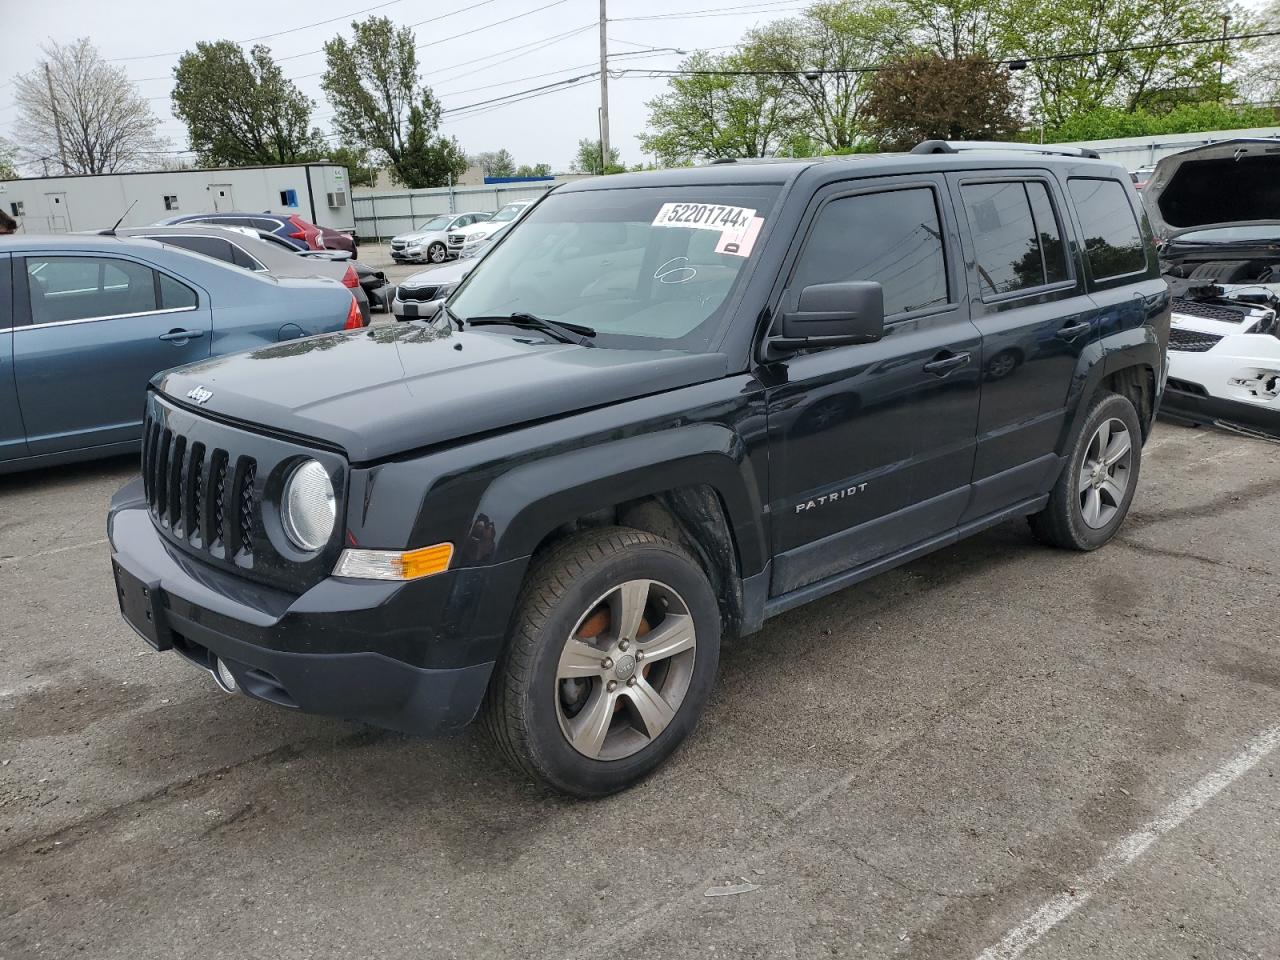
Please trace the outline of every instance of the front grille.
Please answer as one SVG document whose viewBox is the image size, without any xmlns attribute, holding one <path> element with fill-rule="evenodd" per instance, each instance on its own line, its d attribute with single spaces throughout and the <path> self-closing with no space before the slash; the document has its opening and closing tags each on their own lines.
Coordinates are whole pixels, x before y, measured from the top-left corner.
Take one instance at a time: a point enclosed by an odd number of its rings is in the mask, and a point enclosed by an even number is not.
<svg viewBox="0 0 1280 960">
<path fill-rule="evenodd" d="M 462 234 L 448 234 L 448 243 L 452 246 L 459 246 L 463 244 L 466 236 Z"/>
<path fill-rule="evenodd" d="M 252 555 L 254 526 L 257 509 L 255 486 L 257 464 L 254 458 L 218 448 L 210 450 L 202 442 L 189 442 L 187 437 L 162 426 L 157 420 L 147 418 L 143 446 L 144 491 L 155 522 L 177 539 L 221 559 Z"/>
<path fill-rule="evenodd" d="M 438 285 L 416 287 L 401 285 L 397 291 L 397 297 L 403 302 L 408 301 L 421 302 L 425 303 L 435 299 L 438 289 Z"/>
<path fill-rule="evenodd" d="M 1240 324 L 1247 320 L 1247 313 L 1245 309 L 1212 304 L 1180 297 L 1175 297 L 1172 302 L 1172 311 L 1176 313 Z"/>
<path fill-rule="evenodd" d="M 1177 328 L 1173 328 L 1170 332 L 1169 349 L 1188 352 L 1207 352 L 1223 338 L 1219 335 Z"/>
<path fill-rule="evenodd" d="M 405 249 L 407 245 L 405 241 L 392 241 L 391 245 L 391 249 L 398 251 Z"/>
</svg>

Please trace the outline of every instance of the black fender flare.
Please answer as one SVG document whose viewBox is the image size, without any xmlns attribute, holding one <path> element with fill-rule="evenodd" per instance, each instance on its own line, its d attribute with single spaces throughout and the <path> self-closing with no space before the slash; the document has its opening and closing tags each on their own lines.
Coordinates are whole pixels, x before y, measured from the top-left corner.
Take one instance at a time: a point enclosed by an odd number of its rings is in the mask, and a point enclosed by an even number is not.
<svg viewBox="0 0 1280 960">
<path fill-rule="evenodd" d="M 688 424 L 566 451 L 514 466 L 489 484 L 477 504 L 472 523 L 495 531 L 487 556 L 460 556 L 462 563 L 500 563 L 529 556 L 549 534 L 583 516 L 634 500 L 689 486 L 708 485 L 718 494 L 725 512 L 744 577 L 762 569 L 767 558 L 763 502 L 742 437 L 723 423 Z"/>
<path fill-rule="evenodd" d="M 1164 349 L 1154 329 L 1148 326 L 1140 326 L 1089 344 L 1081 353 L 1068 402 L 1072 415 L 1065 419 L 1057 447 L 1059 454 L 1065 456 L 1087 412 L 1090 400 L 1110 376 L 1126 368 L 1149 368 L 1152 372 L 1156 394 L 1153 398 L 1153 414 L 1163 387 L 1165 368 Z"/>
</svg>

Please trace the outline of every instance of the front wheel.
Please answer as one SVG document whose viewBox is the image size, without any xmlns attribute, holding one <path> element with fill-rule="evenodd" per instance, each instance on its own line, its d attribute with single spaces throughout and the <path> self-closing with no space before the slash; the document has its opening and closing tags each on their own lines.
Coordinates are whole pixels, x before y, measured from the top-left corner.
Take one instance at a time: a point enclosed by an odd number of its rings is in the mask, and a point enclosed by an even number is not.
<svg viewBox="0 0 1280 960">
<path fill-rule="evenodd" d="M 444 262 L 447 258 L 447 250 L 444 244 L 438 241 L 430 244 L 427 251 L 427 258 L 431 264 L 439 264 Z"/>
<path fill-rule="evenodd" d="M 1029 518 L 1032 531 L 1043 543 L 1064 548 L 1088 551 L 1100 547 L 1114 536 L 1126 516 L 1136 490 L 1141 462 L 1142 436 L 1137 412 L 1129 398 L 1105 391 L 1094 400 L 1085 418 L 1067 463 L 1043 510 Z"/>
<path fill-rule="evenodd" d="M 683 549 L 664 539 L 638 530 L 613 527 L 582 534 L 557 546 L 532 572 L 523 591 L 507 650 L 495 673 L 486 702 L 483 723 L 500 750 L 518 768 L 566 793 L 583 797 L 602 796 L 626 788 L 649 774 L 675 750 L 698 723 L 717 671 L 720 630 L 718 603 L 704 573 Z"/>
</svg>

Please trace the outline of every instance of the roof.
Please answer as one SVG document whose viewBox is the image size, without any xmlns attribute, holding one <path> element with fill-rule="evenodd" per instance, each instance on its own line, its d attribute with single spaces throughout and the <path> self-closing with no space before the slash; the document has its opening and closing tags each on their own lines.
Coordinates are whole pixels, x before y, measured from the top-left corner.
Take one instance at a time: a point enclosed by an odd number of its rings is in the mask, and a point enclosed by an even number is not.
<svg viewBox="0 0 1280 960">
<path fill-rule="evenodd" d="M 843 170 L 858 174 L 908 172 L 997 166 L 1001 167 L 1094 164 L 1115 166 L 1114 162 L 1036 151 L 1033 145 L 1006 148 L 985 144 L 948 153 L 872 153 L 796 159 L 786 158 L 753 159 L 712 162 L 702 166 L 600 176 L 565 184 L 556 188 L 556 193 L 634 187 L 655 187 L 691 185 L 781 184 L 819 166 L 834 173 Z"/>
<path fill-rule="evenodd" d="M 148 239 L 98 234 L 81 234 L 75 233 L 53 234 L 19 234 L 0 236 L 0 253 L 5 253 L 12 249 L 35 250 L 65 250 L 70 249 L 105 252 L 116 251 L 132 246 L 144 246 L 152 248 L 159 246 L 156 242 Z"/>
<path fill-rule="evenodd" d="M 0 179 L 0 183 L 11 183 L 105 177 L 120 176 L 157 176 L 202 174 L 208 176 L 257 170 L 302 168 L 316 166 L 333 166 L 345 168 L 343 164 L 332 161 L 318 161 L 307 163 L 250 165 L 233 167 L 201 167 L 169 170 L 119 171 L 98 174 L 74 173 L 4 179 Z"/>
</svg>

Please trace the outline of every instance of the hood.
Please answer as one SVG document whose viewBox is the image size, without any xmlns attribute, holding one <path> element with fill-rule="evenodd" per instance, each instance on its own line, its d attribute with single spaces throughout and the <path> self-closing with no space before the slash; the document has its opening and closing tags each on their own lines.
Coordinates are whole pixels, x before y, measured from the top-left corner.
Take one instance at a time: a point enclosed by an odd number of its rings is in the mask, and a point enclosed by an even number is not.
<svg viewBox="0 0 1280 960">
<path fill-rule="evenodd" d="M 1167 240 L 1189 231 L 1243 225 L 1280 225 L 1280 139 L 1234 139 L 1195 148 L 1160 159 L 1141 194 L 1155 233 L 1159 239 Z"/>
<path fill-rule="evenodd" d="M 582 347 L 574 344 L 531 342 L 495 332 L 441 330 L 414 324 L 397 324 L 353 332 L 310 337 L 205 361 L 161 373 L 152 382 L 171 399 L 195 409 L 321 441 L 344 450 L 353 462 L 366 462 L 483 433 L 723 377 L 728 367 L 724 355 Z M 197 407 L 187 395 L 199 386 L 211 395 Z"/>
<path fill-rule="evenodd" d="M 460 282 L 476 265 L 475 261 L 460 262 L 456 260 L 448 263 L 426 269 L 415 273 L 400 281 L 400 285 L 409 288 L 440 285 Z"/>
</svg>

